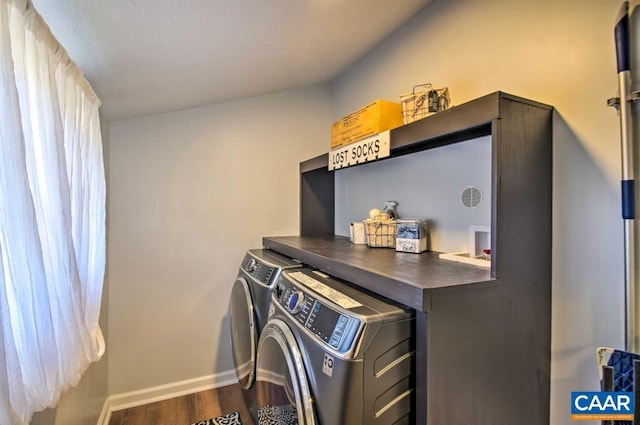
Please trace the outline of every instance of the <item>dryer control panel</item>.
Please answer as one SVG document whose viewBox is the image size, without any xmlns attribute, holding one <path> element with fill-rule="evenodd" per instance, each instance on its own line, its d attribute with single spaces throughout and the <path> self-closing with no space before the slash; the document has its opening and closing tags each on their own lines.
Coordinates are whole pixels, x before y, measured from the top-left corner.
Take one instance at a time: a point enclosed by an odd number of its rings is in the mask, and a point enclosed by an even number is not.
<svg viewBox="0 0 640 425">
<path fill-rule="evenodd" d="M 264 284 L 268 286 L 270 282 L 277 267 L 267 264 L 248 253 L 246 254 L 241 266 L 244 271 L 255 279 Z"/>
<path fill-rule="evenodd" d="M 313 289 L 322 295 L 330 294 L 328 299 L 319 297 L 313 292 L 303 286 L 295 284 L 281 275 L 277 282 L 273 297 L 276 302 L 304 328 L 326 344 L 338 352 L 345 353 L 352 349 L 361 326 L 361 319 L 348 314 L 339 305 L 332 301 L 337 298 L 344 301 L 345 295 L 325 285 L 318 281 L 310 282 L 314 285 Z M 297 278 L 301 279 L 313 279 L 301 272 Z"/>
</svg>

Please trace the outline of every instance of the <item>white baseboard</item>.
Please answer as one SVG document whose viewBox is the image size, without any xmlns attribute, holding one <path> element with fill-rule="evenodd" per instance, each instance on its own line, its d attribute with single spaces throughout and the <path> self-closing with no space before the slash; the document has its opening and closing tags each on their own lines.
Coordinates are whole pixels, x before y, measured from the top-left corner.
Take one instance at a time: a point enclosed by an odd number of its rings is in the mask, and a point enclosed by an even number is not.
<svg viewBox="0 0 640 425">
<path fill-rule="evenodd" d="M 236 372 L 233 370 L 220 373 L 148 388 L 140 390 L 118 394 L 107 397 L 103 406 L 97 425 L 108 425 L 112 412 L 181 396 L 237 383 Z"/>
<path fill-rule="evenodd" d="M 110 396 L 109 398 L 108 396 L 103 405 L 100 415 L 98 419 L 97 425 L 109 425 L 112 410 L 111 409 L 111 405 Z"/>
</svg>

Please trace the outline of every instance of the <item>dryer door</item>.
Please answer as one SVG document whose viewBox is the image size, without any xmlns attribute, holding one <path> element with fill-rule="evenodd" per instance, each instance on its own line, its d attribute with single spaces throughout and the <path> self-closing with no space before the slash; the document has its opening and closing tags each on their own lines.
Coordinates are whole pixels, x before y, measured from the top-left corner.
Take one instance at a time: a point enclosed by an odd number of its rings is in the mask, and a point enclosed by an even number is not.
<svg viewBox="0 0 640 425">
<path fill-rule="evenodd" d="M 314 407 L 301 352 L 293 334 L 286 323 L 279 319 L 272 319 L 267 325 L 261 334 L 258 351 L 256 386 L 258 410 L 258 425 L 286 424 L 291 425 L 313 425 L 317 424 L 314 413 Z"/>
<path fill-rule="evenodd" d="M 249 286 L 245 278 L 239 276 L 234 283 L 231 294 L 229 310 L 232 350 L 235 369 L 240 386 L 245 389 L 249 389 L 254 382 L 257 339 L 257 333 L 254 308 L 250 292 Z"/>
</svg>

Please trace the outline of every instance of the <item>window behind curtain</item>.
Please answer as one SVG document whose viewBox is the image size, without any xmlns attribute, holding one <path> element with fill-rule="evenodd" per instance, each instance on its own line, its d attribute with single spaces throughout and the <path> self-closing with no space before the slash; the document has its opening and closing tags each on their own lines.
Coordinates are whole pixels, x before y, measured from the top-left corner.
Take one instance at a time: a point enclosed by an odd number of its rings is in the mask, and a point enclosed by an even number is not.
<svg viewBox="0 0 640 425">
<path fill-rule="evenodd" d="M 99 359 L 104 351 L 104 342 L 98 323 L 105 264 L 105 185 L 99 117 L 100 101 L 78 69 L 52 35 L 28 0 L 0 0 L 0 425 L 28 424 L 34 412 L 56 404 L 62 393 L 77 382 L 90 363 Z"/>
</svg>

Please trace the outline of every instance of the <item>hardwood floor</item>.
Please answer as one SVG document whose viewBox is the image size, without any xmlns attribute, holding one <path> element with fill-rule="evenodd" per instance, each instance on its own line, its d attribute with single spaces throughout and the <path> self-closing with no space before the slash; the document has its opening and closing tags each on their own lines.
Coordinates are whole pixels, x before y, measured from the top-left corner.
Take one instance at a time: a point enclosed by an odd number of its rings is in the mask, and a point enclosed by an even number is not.
<svg viewBox="0 0 640 425">
<path fill-rule="evenodd" d="M 255 425 L 246 407 L 240 387 L 236 384 L 206 391 L 123 410 L 112 412 L 109 425 L 190 425 L 197 422 L 235 412 L 240 412 L 241 421 L 243 425 Z"/>
</svg>

